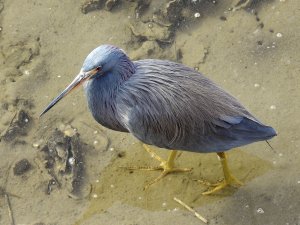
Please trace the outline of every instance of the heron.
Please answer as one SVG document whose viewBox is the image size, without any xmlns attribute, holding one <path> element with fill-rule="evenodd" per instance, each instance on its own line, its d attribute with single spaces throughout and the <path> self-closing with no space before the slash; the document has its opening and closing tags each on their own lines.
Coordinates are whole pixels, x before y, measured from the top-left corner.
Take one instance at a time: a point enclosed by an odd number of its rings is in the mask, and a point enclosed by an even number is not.
<svg viewBox="0 0 300 225">
<path fill-rule="evenodd" d="M 130 133 L 143 143 L 144 148 L 160 161 L 160 166 L 154 168 L 162 170 L 161 175 L 149 184 L 153 184 L 171 172 L 189 171 L 189 168 L 176 168 L 174 162 L 178 151 L 189 151 L 199 153 L 217 153 L 222 165 L 224 179 L 202 194 L 212 194 L 228 186 L 243 185 L 231 172 L 227 162 L 226 151 L 255 142 L 268 140 L 277 135 L 276 131 L 270 126 L 265 125 L 255 117 L 234 97 L 211 80 L 192 68 L 179 63 L 166 60 L 150 59 L 145 59 L 134 61 L 121 49 L 112 45 L 100 45 L 87 56 L 79 73 L 75 78 L 44 110 L 40 116 L 44 114 L 72 90 L 82 84 L 85 92 L 89 109 L 94 119 L 104 127 L 117 131 Z M 171 150 L 166 161 L 161 158 L 151 150 L 150 146 Z"/>
</svg>

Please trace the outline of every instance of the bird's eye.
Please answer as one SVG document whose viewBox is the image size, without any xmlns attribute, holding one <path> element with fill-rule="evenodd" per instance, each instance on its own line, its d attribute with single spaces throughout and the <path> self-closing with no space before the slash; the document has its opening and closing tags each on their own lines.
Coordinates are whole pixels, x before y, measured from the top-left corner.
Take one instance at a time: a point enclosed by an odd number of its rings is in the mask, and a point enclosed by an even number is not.
<svg viewBox="0 0 300 225">
<path fill-rule="evenodd" d="M 100 71 L 101 69 L 101 67 L 99 65 L 96 69 L 96 71 Z"/>
</svg>

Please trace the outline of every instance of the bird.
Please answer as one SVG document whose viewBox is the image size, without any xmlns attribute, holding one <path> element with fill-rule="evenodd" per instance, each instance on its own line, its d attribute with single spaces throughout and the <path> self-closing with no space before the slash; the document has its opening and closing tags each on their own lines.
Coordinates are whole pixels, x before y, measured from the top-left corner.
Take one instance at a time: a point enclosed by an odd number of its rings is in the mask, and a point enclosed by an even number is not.
<svg viewBox="0 0 300 225">
<path fill-rule="evenodd" d="M 214 193 L 228 186 L 243 185 L 231 172 L 228 165 L 226 151 L 255 142 L 268 140 L 277 135 L 276 131 L 270 126 L 265 125 L 250 113 L 238 100 L 207 77 L 192 68 L 179 63 L 167 60 L 151 59 L 131 60 L 124 50 L 109 44 L 99 46 L 90 52 L 86 58 L 79 73 L 74 79 L 42 112 L 39 116 L 43 115 L 72 90 L 82 84 L 86 97 L 88 107 L 94 119 L 103 126 L 116 131 L 130 133 L 143 143 L 145 149 L 161 162 L 160 166 L 150 169 L 161 169 L 163 173 L 148 186 L 156 182 L 171 172 L 189 171 L 189 168 L 176 168 L 174 162 L 178 151 L 188 151 L 198 153 L 217 153 L 221 163 L 225 179 L 213 185 L 208 191 L 202 193 L 206 195 Z M 163 160 L 151 150 L 151 145 L 171 151 L 167 160 Z"/>
</svg>

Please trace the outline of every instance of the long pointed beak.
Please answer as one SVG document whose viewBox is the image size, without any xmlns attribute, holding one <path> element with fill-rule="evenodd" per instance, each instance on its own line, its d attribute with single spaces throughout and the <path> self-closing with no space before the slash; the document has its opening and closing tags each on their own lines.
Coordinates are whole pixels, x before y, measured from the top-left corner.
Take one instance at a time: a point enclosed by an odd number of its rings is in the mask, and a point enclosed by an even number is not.
<svg viewBox="0 0 300 225">
<path fill-rule="evenodd" d="M 89 78 L 90 74 L 87 72 L 80 71 L 80 72 L 71 83 L 67 86 L 65 90 L 52 101 L 44 110 L 40 115 L 40 117 L 46 113 L 48 111 L 57 103 L 64 97 L 68 94 L 74 89 L 79 86 L 80 86 L 80 84 L 88 78 Z"/>
</svg>

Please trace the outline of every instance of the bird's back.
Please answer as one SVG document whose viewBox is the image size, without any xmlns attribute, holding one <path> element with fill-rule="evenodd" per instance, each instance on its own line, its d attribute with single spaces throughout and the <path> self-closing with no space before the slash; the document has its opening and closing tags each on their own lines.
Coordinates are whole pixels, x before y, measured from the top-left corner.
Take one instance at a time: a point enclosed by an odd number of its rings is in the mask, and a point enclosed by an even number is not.
<svg viewBox="0 0 300 225">
<path fill-rule="evenodd" d="M 122 85 L 118 91 L 116 102 L 118 116 L 121 124 L 125 127 L 135 136 L 143 142 L 165 148 L 201 152 L 216 152 L 223 151 L 257 141 L 267 140 L 276 135 L 276 133 L 273 128 L 266 126 L 261 123 L 254 117 L 232 96 L 219 87 L 210 80 L 191 68 L 185 66 L 174 62 L 159 60 L 142 60 L 134 62 L 137 69 L 134 74 Z"/>
</svg>

